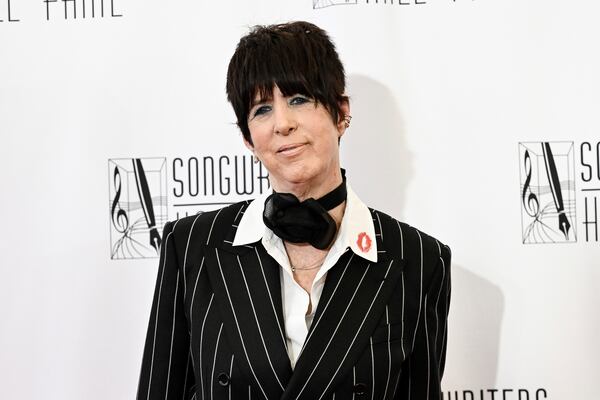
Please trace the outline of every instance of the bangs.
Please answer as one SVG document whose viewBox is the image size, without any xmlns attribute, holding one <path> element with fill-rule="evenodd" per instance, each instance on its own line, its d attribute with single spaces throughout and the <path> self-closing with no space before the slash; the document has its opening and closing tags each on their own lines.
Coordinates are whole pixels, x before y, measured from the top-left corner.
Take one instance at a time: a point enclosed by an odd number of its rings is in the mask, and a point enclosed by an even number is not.
<svg viewBox="0 0 600 400">
<path fill-rule="evenodd" d="M 245 65 L 245 71 L 241 71 L 246 78 L 240 81 L 244 83 L 240 95 L 245 99 L 249 109 L 256 104 L 256 99 L 260 102 L 272 99 L 273 90 L 276 85 L 285 97 L 300 94 L 312 98 L 321 103 L 326 103 L 323 93 L 310 89 L 318 87 L 318 66 L 310 65 L 310 59 L 315 55 L 308 52 L 292 40 L 297 39 L 291 37 L 286 40 L 273 40 L 268 43 L 263 43 L 255 48 L 255 52 Z"/>
<path fill-rule="evenodd" d="M 272 79 L 259 82 L 253 85 L 249 84 L 247 88 L 244 88 L 244 93 L 247 100 L 245 104 L 248 104 L 248 111 L 257 104 L 272 101 L 274 87 L 277 86 L 283 95 L 287 97 L 299 94 L 319 101 L 306 85 L 300 82 L 283 79 L 278 80 L 271 78 Z"/>
</svg>

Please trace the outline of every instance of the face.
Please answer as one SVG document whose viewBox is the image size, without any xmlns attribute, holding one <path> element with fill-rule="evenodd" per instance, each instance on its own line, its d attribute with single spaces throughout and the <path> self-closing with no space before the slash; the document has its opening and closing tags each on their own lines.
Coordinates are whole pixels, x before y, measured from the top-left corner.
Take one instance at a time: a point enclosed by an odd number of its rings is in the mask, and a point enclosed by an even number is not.
<svg viewBox="0 0 600 400">
<path fill-rule="evenodd" d="M 272 94 L 272 99 L 264 100 L 256 99 L 249 113 L 248 125 L 253 143 L 245 141 L 246 145 L 263 164 L 269 172 L 271 183 L 275 190 L 280 192 L 303 193 L 309 192 L 314 197 L 323 195 L 334 188 L 341 182 L 338 139 L 345 133 L 345 124 L 343 120 L 339 124 L 334 123 L 331 116 L 324 106 L 316 103 L 313 99 L 300 95 L 284 96 L 276 85 Z M 349 115 L 349 107 L 347 102 L 341 105 L 342 114 Z"/>
</svg>

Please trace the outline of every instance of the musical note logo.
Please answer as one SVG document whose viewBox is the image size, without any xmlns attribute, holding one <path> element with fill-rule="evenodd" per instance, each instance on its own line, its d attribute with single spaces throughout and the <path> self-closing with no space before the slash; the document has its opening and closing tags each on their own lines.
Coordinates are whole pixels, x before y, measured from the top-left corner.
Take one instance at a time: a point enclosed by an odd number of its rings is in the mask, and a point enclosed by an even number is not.
<svg viewBox="0 0 600 400">
<path fill-rule="evenodd" d="M 166 158 L 131 158 L 127 159 L 109 159 L 110 189 L 111 259 L 128 259 L 157 257 L 160 251 L 161 239 L 160 233 L 167 218 L 166 177 Z"/>
<path fill-rule="evenodd" d="M 576 215 L 574 161 L 574 150 L 573 142 L 528 142 L 520 143 L 521 177 L 520 198 L 521 196 L 523 243 L 547 243 L 576 242 L 575 221 Z"/>
</svg>

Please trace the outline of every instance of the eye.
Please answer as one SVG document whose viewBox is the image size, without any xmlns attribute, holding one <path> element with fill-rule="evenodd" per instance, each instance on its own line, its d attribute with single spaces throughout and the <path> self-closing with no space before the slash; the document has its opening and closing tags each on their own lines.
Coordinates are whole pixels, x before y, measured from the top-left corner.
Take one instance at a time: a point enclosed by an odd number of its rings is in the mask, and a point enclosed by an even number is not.
<svg viewBox="0 0 600 400">
<path fill-rule="evenodd" d="M 255 117 L 266 113 L 271 110 L 271 107 L 266 105 L 261 105 L 263 106 L 258 106 L 253 115 Z"/>
<path fill-rule="evenodd" d="M 303 96 L 298 95 L 291 98 L 290 103 L 292 105 L 298 105 L 306 103 L 311 101 L 309 99 Z"/>
</svg>

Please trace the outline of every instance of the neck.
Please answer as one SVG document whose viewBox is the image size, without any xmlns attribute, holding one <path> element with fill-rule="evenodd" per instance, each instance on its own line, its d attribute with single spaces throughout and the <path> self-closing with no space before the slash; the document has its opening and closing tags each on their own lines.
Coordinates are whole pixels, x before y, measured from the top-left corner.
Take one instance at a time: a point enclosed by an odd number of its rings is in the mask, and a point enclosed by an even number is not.
<svg viewBox="0 0 600 400">
<path fill-rule="evenodd" d="M 319 199 L 339 186 L 343 180 L 339 166 L 331 173 L 320 174 L 306 181 L 294 182 L 280 182 L 272 180 L 271 182 L 273 189 L 277 192 L 294 194 L 301 202 L 308 198 Z"/>
</svg>

